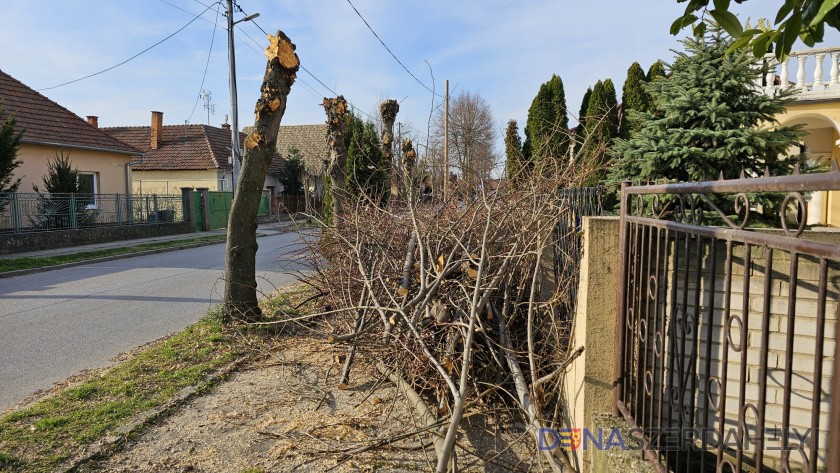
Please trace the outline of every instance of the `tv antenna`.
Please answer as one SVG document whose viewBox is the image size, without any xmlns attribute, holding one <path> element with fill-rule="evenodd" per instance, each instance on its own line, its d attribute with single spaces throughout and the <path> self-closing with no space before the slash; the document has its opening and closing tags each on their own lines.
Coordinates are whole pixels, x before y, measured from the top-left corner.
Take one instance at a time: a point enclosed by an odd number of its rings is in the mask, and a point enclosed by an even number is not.
<svg viewBox="0 0 840 473">
<path fill-rule="evenodd" d="M 215 115 L 215 111 L 216 105 L 209 102 L 212 100 L 212 92 L 208 90 L 202 90 L 202 93 L 200 94 L 200 98 L 204 99 L 204 107 L 207 111 L 207 125 L 210 126 L 210 116 L 211 114 Z"/>
</svg>

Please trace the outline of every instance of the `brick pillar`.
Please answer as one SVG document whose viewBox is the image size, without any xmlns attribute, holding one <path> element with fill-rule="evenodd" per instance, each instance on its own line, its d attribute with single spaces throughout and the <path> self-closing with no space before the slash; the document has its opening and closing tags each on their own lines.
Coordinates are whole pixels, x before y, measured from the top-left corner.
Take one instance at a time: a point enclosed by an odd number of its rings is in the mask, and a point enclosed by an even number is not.
<svg viewBox="0 0 840 473">
<path fill-rule="evenodd" d="M 195 188 L 199 192 L 200 202 L 200 208 L 202 224 L 201 227 L 201 231 L 210 231 L 209 202 L 209 188 Z"/>
<path fill-rule="evenodd" d="M 194 189 L 191 187 L 181 187 L 182 194 L 182 198 L 184 207 L 183 210 L 183 217 L 185 222 L 193 223 L 194 225 L 196 218 L 194 207 Z"/>
</svg>

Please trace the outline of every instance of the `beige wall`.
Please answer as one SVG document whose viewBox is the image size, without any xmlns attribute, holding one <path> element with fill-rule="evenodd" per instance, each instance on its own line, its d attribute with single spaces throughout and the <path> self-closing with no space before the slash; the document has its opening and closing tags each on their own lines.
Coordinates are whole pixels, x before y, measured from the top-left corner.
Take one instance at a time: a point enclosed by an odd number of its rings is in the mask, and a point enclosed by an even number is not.
<svg viewBox="0 0 840 473">
<path fill-rule="evenodd" d="M 64 155 L 69 157 L 73 167 L 82 172 L 93 172 L 97 174 L 96 180 L 98 193 L 127 193 L 125 168 L 126 164 L 132 160 L 132 156 L 125 154 L 78 149 L 63 148 Z M 56 154 L 60 154 L 62 148 L 50 146 L 21 143 L 18 158 L 23 162 L 15 171 L 14 176 L 22 178 L 19 192 L 33 192 L 33 183 L 43 191 L 43 177 L 47 171 L 47 163 L 55 158 Z"/>
<path fill-rule="evenodd" d="M 231 174 L 227 172 L 225 177 L 223 171 L 214 169 L 204 170 L 181 170 L 147 171 L 134 170 L 131 174 L 133 193 L 181 194 L 180 187 L 205 187 L 213 191 L 219 191 L 219 180 L 226 178 L 227 182 L 225 190 L 229 190 Z"/>
<path fill-rule="evenodd" d="M 840 124 L 840 101 L 823 103 L 802 103 L 789 105 L 785 114 L 776 115 L 780 125 L 787 125 L 797 123 L 804 123 L 806 129 L 810 134 L 803 139 L 808 148 L 812 158 L 840 158 L 840 148 L 835 144 L 840 137 L 838 130 Z M 818 209 L 811 205 L 808 210 L 809 214 L 819 215 L 819 221 L 834 227 L 840 227 L 840 192 L 822 192 L 822 205 Z"/>
</svg>

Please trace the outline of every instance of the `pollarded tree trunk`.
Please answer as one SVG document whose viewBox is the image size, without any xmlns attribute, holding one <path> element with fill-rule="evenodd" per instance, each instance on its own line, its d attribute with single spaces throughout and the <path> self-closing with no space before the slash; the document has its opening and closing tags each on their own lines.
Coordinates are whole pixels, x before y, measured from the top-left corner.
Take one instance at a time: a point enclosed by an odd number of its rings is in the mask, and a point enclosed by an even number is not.
<svg viewBox="0 0 840 473">
<path fill-rule="evenodd" d="M 414 180 L 413 178 L 416 161 L 416 152 L 413 148 L 413 145 L 410 139 L 406 139 L 401 145 L 401 149 L 403 156 L 403 162 L 402 162 L 407 178 L 406 187 L 405 185 L 407 198 L 410 200 L 414 198 Z"/>
<path fill-rule="evenodd" d="M 332 198 L 332 212 L 333 224 L 337 223 L 339 218 L 344 212 L 346 193 L 346 165 L 348 151 L 344 141 L 345 115 L 347 108 L 347 102 L 340 94 L 337 98 L 329 99 L 325 98 L 323 104 L 327 117 L 328 131 L 326 140 L 330 150 L 330 159 L 328 171 L 331 181 L 330 193 Z"/>
<path fill-rule="evenodd" d="M 296 47 L 285 34 L 278 30 L 276 36 L 269 35 L 270 46 L 265 51 L 268 61 L 260 96 L 255 107 L 256 118 L 253 132 L 244 139 L 245 154 L 235 197 L 232 204 L 229 221 L 226 253 L 225 308 L 228 313 L 237 314 L 247 317 L 259 316 L 261 312 L 258 305 L 255 260 L 258 246 L 256 240 L 257 216 L 268 167 L 275 151 L 279 126 L 287 104 L 287 98 L 299 67 L 299 60 L 295 52 Z"/>
<path fill-rule="evenodd" d="M 387 163 L 392 196 L 396 196 L 399 191 L 399 177 L 396 171 L 396 164 L 394 160 L 393 142 L 394 138 L 393 129 L 396 116 L 399 111 L 399 103 L 395 100 L 386 100 L 379 106 L 383 123 L 383 128 L 381 134 L 381 144 L 384 157 Z"/>
</svg>

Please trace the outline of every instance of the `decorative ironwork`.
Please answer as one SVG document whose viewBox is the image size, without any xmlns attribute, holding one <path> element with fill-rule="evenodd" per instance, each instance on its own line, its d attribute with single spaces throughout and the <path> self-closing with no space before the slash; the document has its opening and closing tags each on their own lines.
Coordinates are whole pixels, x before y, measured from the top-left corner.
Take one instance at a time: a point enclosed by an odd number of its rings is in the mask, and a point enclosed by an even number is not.
<svg viewBox="0 0 840 473">
<path fill-rule="evenodd" d="M 769 176 L 677 184 L 622 185 L 616 356 L 613 412 L 645 432 L 642 454 L 654 463 L 658 471 L 692 472 L 757 471 L 794 472 L 840 471 L 840 363 L 834 363 L 831 373 L 824 373 L 823 365 L 840 357 L 840 322 L 836 321 L 839 289 L 834 281 L 840 276 L 840 235 L 816 238 L 805 231 L 808 214 L 807 192 L 840 191 L 840 171 L 834 162 L 829 173 L 775 177 Z M 777 231 L 750 228 L 757 214 L 767 220 L 755 194 L 781 192 Z M 781 431 L 776 452 L 767 433 Z M 829 313 L 834 331 L 825 333 Z M 662 434 L 668 429 L 678 434 L 677 439 Z"/>
</svg>

